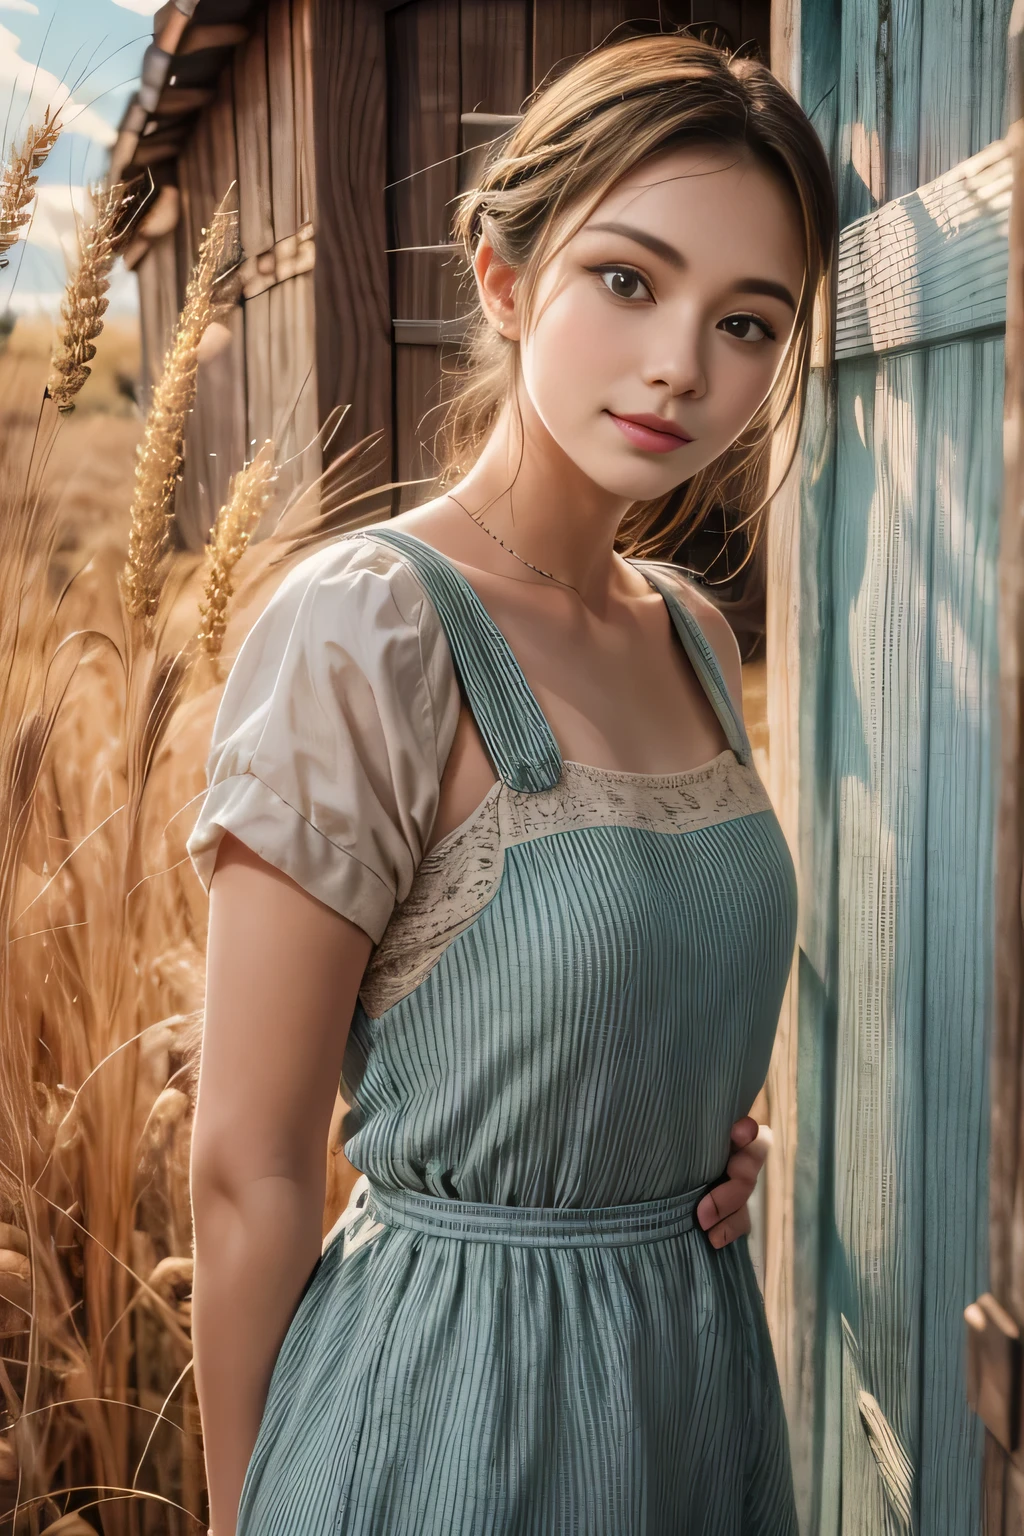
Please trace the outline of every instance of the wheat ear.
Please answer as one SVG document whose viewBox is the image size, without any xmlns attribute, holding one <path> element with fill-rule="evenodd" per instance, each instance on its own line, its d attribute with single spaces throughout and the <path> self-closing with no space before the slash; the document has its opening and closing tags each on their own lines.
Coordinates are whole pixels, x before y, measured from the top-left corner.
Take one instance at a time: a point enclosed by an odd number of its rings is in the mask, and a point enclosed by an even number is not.
<svg viewBox="0 0 1024 1536">
<path fill-rule="evenodd" d="M 234 244 L 237 216 L 220 205 L 204 235 L 198 258 L 187 286 L 184 307 L 152 396 L 141 441 L 137 451 L 127 559 L 119 582 L 128 616 L 150 623 L 157 610 L 161 587 L 161 566 L 167 547 L 176 481 L 182 462 L 186 419 L 195 399 L 199 344 L 208 325 L 221 308 L 213 293 L 218 274 Z"/>
<path fill-rule="evenodd" d="M 29 128 L 20 147 L 12 151 L 4 166 L 0 180 L 0 254 L 9 249 L 17 239 L 24 225 L 28 222 L 35 193 L 38 172 L 56 142 L 61 130 L 60 118 L 47 108 L 42 123 Z"/>
<path fill-rule="evenodd" d="M 125 187 L 119 183 L 108 189 L 97 189 L 92 192 L 93 218 L 79 233 L 79 261 L 68 281 L 61 307 L 62 323 L 46 389 L 60 411 L 66 413 L 74 409 L 74 399 L 90 374 L 89 362 L 96 354 L 95 339 L 102 329 L 104 315 L 107 308 L 110 273 L 120 245 L 118 224 L 125 197 Z"/>
<path fill-rule="evenodd" d="M 249 464 L 232 476 L 227 500 L 219 512 L 212 528 L 208 545 L 207 572 L 204 585 L 205 601 L 200 604 L 201 623 L 197 638 L 204 651 L 213 658 L 220 654 L 225 630 L 227 605 L 233 593 L 232 574 L 260 520 L 269 508 L 277 475 L 273 443 L 268 440 Z"/>
</svg>

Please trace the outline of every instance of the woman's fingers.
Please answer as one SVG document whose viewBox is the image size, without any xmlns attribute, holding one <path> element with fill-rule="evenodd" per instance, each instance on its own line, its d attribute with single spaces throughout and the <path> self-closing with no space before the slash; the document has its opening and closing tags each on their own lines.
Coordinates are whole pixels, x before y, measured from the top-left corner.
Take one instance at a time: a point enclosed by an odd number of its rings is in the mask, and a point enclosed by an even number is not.
<svg viewBox="0 0 1024 1536">
<path fill-rule="evenodd" d="M 749 1116 L 734 1125 L 731 1132 L 733 1152 L 726 1167 L 726 1178 L 701 1200 L 696 1211 L 697 1222 L 708 1234 L 713 1246 L 719 1248 L 750 1231 L 751 1225 L 748 1204 L 771 1144 L 770 1127 L 760 1126 Z"/>
<path fill-rule="evenodd" d="M 732 1148 L 742 1148 L 755 1140 L 761 1128 L 754 1117 L 749 1115 L 734 1123 L 730 1133 Z"/>
<path fill-rule="evenodd" d="M 741 1236 L 749 1234 L 752 1226 L 748 1207 L 745 1203 L 738 1211 L 712 1227 L 708 1233 L 709 1240 L 713 1247 L 719 1250 Z"/>
</svg>

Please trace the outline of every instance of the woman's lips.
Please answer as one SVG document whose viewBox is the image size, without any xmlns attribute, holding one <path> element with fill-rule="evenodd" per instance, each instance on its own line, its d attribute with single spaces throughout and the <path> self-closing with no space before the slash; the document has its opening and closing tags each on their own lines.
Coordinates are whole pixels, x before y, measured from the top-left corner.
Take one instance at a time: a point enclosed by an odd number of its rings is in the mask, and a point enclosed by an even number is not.
<svg viewBox="0 0 1024 1536">
<path fill-rule="evenodd" d="M 627 439 L 635 446 L 652 452 L 665 453 L 675 451 L 691 440 L 672 433 L 658 430 L 608 411 L 609 416 Z"/>
</svg>

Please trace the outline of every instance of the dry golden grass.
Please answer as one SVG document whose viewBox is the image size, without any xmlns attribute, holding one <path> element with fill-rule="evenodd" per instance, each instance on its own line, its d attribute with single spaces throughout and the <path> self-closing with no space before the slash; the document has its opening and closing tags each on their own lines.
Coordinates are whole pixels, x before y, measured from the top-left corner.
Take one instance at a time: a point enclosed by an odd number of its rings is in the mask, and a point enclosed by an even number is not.
<svg viewBox="0 0 1024 1536">
<path fill-rule="evenodd" d="M 153 393 L 136 462 L 135 492 L 132 503 L 127 560 L 122 578 L 122 592 L 128 616 L 144 625 L 146 639 L 150 638 L 163 578 L 162 565 L 167 552 L 176 478 L 181 467 L 186 421 L 195 398 L 199 345 L 218 308 L 215 293 L 216 281 L 234 251 L 237 238 L 237 215 L 220 206 L 203 237 L 198 260 L 188 284 L 182 314 Z"/>
<path fill-rule="evenodd" d="M 79 230 L 79 252 L 77 264 L 68 281 L 61 309 L 61 324 L 48 383 L 48 393 L 62 413 L 70 412 L 91 371 L 90 363 L 96 352 L 95 341 L 101 330 L 109 301 L 107 297 L 114 260 L 124 237 L 118 227 L 125 201 L 125 188 L 119 184 L 112 187 L 95 189 L 92 196 L 93 216 Z"/>
<path fill-rule="evenodd" d="M 274 465 L 269 448 L 237 476 L 206 560 L 182 555 L 139 561 L 138 550 L 168 518 L 167 471 L 182 442 L 169 422 L 188 392 L 181 376 L 153 397 L 167 451 L 133 480 L 131 456 L 160 438 L 150 422 L 84 411 L 88 394 L 103 382 L 106 329 L 78 412 L 64 416 L 42 395 L 53 339 L 19 324 L 0 363 L 0 1053 L 0 1532 L 80 1536 L 97 1526 L 111 1536 L 180 1536 L 204 1530 L 204 1480 L 198 1417 L 191 1377 L 189 1147 L 204 981 L 206 900 L 184 852 L 205 783 L 205 760 L 223 672 L 289 561 L 332 532 L 379 517 L 381 490 L 359 488 L 373 473 L 361 444 L 279 513 L 273 534 L 248 548 L 252 530 L 270 509 Z M 354 1173 L 338 1153 L 329 1155 L 325 1232 L 346 1201 Z M 148 644 L 141 645 L 123 573 L 126 558 L 144 589 Z M 224 651 L 224 669 L 206 650 Z M 332 1142 L 344 1107 L 338 1099 Z"/>
<path fill-rule="evenodd" d="M 267 441 L 247 466 L 232 477 L 228 500 L 218 514 L 211 532 L 204 587 L 205 601 L 200 605 L 201 624 L 197 639 L 206 653 L 213 658 L 220 655 L 225 631 L 228 603 L 234 591 L 233 573 L 253 534 L 270 507 L 277 473 L 272 442 Z"/>
<path fill-rule="evenodd" d="M 29 127 L 21 143 L 6 159 L 0 179 L 0 254 L 8 250 L 18 239 L 29 220 L 39 171 L 60 134 L 59 115 L 47 109 L 42 122 Z"/>
</svg>

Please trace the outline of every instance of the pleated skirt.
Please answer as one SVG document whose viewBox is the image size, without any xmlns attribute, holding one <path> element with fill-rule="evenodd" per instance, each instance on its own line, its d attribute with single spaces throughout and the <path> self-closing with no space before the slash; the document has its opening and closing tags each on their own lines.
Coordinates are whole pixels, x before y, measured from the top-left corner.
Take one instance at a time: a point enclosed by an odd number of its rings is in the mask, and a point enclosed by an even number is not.
<svg viewBox="0 0 1024 1536">
<path fill-rule="evenodd" d="M 362 1246 L 340 1231 L 329 1243 L 308 1281 L 279 1352 L 241 1497 L 237 1536 L 564 1536 L 797 1536 L 787 1434 L 763 1306 L 744 1238 L 716 1251 L 692 1220 L 610 1243 L 602 1232 L 574 1242 L 482 1239 L 428 1221 L 403 1225 L 392 1209 L 371 1209 L 363 1219 L 381 1225 Z M 415 1197 L 422 1208 L 450 1204 Z"/>
</svg>

